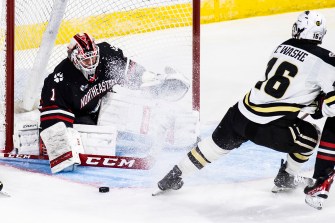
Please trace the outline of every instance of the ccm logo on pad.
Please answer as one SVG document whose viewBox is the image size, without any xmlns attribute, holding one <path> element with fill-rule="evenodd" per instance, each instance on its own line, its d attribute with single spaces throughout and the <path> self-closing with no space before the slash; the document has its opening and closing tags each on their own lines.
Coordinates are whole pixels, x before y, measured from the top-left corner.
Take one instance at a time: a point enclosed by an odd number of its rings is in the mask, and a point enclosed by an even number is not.
<svg viewBox="0 0 335 223">
<path fill-rule="evenodd" d="M 100 157 L 93 157 L 87 156 L 86 160 L 85 161 L 86 164 L 92 166 L 101 166 L 125 167 L 125 166 L 131 168 L 135 163 L 135 159 L 130 159 L 120 158 L 114 157 L 116 158 Z"/>
</svg>

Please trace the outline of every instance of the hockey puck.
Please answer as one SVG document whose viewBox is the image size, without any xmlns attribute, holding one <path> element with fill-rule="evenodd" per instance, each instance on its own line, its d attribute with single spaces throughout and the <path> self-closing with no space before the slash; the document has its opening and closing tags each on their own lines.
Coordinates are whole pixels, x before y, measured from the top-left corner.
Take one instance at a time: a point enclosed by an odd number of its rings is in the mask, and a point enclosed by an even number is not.
<svg viewBox="0 0 335 223">
<path fill-rule="evenodd" d="M 99 192 L 101 193 L 105 193 L 109 192 L 109 187 L 99 187 Z"/>
</svg>

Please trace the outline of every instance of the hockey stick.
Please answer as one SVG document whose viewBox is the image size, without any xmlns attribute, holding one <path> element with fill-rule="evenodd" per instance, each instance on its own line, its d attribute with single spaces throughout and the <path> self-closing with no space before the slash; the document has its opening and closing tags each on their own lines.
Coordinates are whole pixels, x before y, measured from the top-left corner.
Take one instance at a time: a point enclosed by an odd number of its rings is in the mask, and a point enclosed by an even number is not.
<svg viewBox="0 0 335 223">
<path fill-rule="evenodd" d="M 111 168 L 134 169 L 141 169 L 146 170 L 151 169 L 154 163 L 154 159 L 150 156 L 145 157 L 141 158 L 137 157 L 115 156 L 100 155 L 86 154 L 79 154 L 81 162 L 81 166 L 103 167 Z M 48 160 L 48 155 L 42 155 L 16 154 L 4 153 L 0 153 L 0 158 L 31 159 Z"/>
<path fill-rule="evenodd" d="M 18 154 L 4 153 L 0 153 L 0 158 L 12 158 L 29 159 L 33 159 L 48 160 L 48 156 L 44 155 L 38 155 L 22 154 Z"/>
<path fill-rule="evenodd" d="M 304 114 L 299 118 L 303 120 L 310 114 L 306 113 Z"/>
</svg>

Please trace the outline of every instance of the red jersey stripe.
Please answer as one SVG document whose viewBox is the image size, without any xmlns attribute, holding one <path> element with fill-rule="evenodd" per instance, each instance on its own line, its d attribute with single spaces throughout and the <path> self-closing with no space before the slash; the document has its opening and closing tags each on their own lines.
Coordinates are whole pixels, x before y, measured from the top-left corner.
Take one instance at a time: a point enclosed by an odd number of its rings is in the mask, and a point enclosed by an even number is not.
<svg viewBox="0 0 335 223">
<path fill-rule="evenodd" d="M 320 146 L 323 146 L 331 149 L 335 149 L 335 144 L 333 143 L 326 142 L 324 141 L 320 141 Z"/>
<path fill-rule="evenodd" d="M 53 116 L 41 117 L 41 122 L 49 120 L 60 120 L 65 121 L 70 123 L 74 123 L 74 119 L 63 117 L 65 116 L 55 115 Z"/>
<path fill-rule="evenodd" d="M 54 109 L 59 108 L 57 105 L 54 105 L 50 106 L 42 107 L 40 110 L 42 111 L 50 109 Z"/>
<path fill-rule="evenodd" d="M 318 154 L 317 157 L 319 159 L 331 161 L 335 161 L 335 157 L 331 157 Z"/>
</svg>

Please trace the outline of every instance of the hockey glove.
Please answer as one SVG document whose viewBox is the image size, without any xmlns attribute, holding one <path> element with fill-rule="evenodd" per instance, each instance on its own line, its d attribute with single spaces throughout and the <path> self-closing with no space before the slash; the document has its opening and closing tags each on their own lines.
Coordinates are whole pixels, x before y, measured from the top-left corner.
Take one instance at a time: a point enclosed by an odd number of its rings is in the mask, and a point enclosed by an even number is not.
<svg viewBox="0 0 335 223">
<path fill-rule="evenodd" d="M 322 108 L 323 102 L 325 98 L 325 93 L 321 92 L 316 98 L 314 102 L 316 107 L 314 114 L 309 115 L 314 119 L 321 119 L 323 116 L 322 112 Z"/>
<path fill-rule="evenodd" d="M 156 74 L 151 72 L 147 72 L 147 71 L 143 73 L 142 80 L 143 84 L 141 85 L 141 89 L 146 91 L 151 97 L 163 99 L 169 101 L 177 101 L 184 97 L 188 90 L 190 86 L 188 79 L 182 74 L 170 67 L 166 67 L 164 74 Z"/>
</svg>

